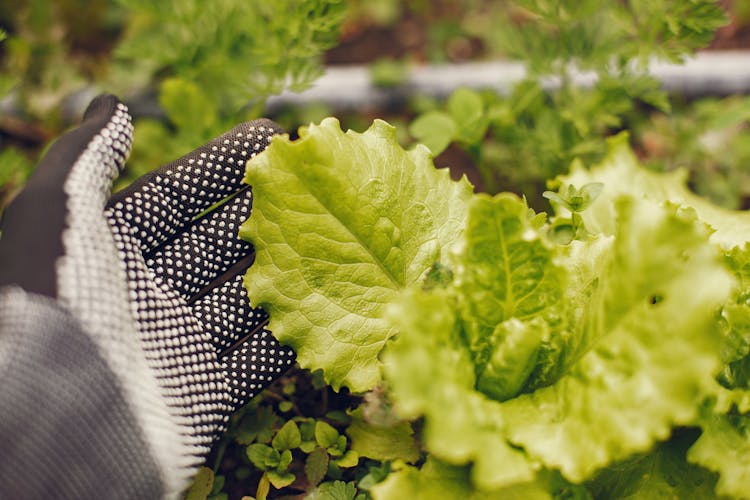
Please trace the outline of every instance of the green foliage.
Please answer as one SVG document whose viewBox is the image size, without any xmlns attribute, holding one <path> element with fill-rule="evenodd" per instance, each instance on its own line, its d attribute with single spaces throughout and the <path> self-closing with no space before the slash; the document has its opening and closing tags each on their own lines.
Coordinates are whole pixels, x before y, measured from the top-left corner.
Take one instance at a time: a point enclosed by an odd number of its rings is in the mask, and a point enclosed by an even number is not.
<svg viewBox="0 0 750 500">
<path fill-rule="evenodd" d="M 168 120 L 146 118 L 135 122 L 136 138 L 132 160 L 116 187 L 121 188 L 139 176 L 199 146 L 242 120 L 257 117 L 267 97 L 287 89 L 298 91 L 312 83 L 322 73 L 321 54 L 336 43 L 347 5 L 342 0 L 288 0 L 269 2 L 234 0 L 211 2 L 202 0 L 153 2 L 137 0 L 96 0 L 87 2 L 84 10 L 77 0 L 30 0 L 13 9 L 0 9 L 0 18 L 7 16 L 10 36 L 3 43 L 2 73 L 0 77 L 0 97 L 12 90 L 21 117 L 43 127 L 45 137 L 53 137 L 69 125 L 71 117 L 59 115 L 64 98 L 87 86 L 103 88 L 127 100 L 133 93 L 150 87 L 159 89 L 159 102 Z M 80 57 L 81 50 L 89 57 Z"/>
<path fill-rule="evenodd" d="M 346 483 L 342 481 L 334 481 L 321 484 L 318 488 L 305 498 L 316 500 L 357 500 L 361 498 L 365 498 L 363 494 L 357 495 L 356 486 L 352 483 Z"/>
<path fill-rule="evenodd" d="M 406 422 L 399 422 L 389 425 L 378 424 L 370 422 L 364 417 L 362 409 L 359 408 L 353 412 L 353 419 L 346 432 L 351 439 L 351 449 L 362 456 L 381 461 L 389 461 L 398 460 L 410 463 L 416 462 L 420 456 L 419 450 L 413 435 L 413 431 L 410 424 Z"/>
<path fill-rule="evenodd" d="M 121 0 L 121 4 L 129 8 L 132 16 L 129 30 L 115 52 L 116 62 L 129 71 L 135 66 L 157 81 L 163 74 L 172 75 L 160 81 L 159 102 L 169 122 L 147 119 L 136 122 L 135 148 L 127 172 L 119 179 L 119 188 L 155 167 L 182 155 L 242 121 L 256 117 L 267 97 L 287 89 L 298 91 L 304 89 L 322 73 L 319 56 L 336 42 L 345 11 L 345 3 L 338 0 L 256 2 L 225 0 L 218 4 L 201 0 L 179 3 L 178 10 L 169 2 L 144 2 L 137 0 Z M 160 51 L 149 50 L 153 46 L 166 47 Z M 113 74 L 121 75 L 116 67 Z"/>
<path fill-rule="evenodd" d="M 528 62 L 532 71 L 538 74 L 560 74 L 568 70 L 567 65 L 573 62 L 579 69 L 592 70 L 606 75 L 613 63 L 618 70 L 624 70 L 631 60 L 644 65 L 653 56 L 675 61 L 708 44 L 717 28 L 726 23 L 726 15 L 715 0 L 629 0 L 621 2 L 603 2 L 599 0 L 514 0 L 509 2 L 514 8 L 502 11 L 506 16 L 506 29 L 496 29 L 494 41 L 510 55 Z"/>
<path fill-rule="evenodd" d="M 416 119 L 411 125 L 409 131 L 420 142 L 428 146 L 434 155 L 438 155 L 453 141 L 465 146 L 469 146 L 479 143 L 483 139 L 489 124 L 489 119 L 483 101 L 479 94 L 468 89 L 458 89 L 448 99 L 446 112 L 440 111 L 429 111 Z"/>
<path fill-rule="evenodd" d="M 195 475 L 191 486 L 186 493 L 185 500 L 204 500 L 211 494 L 213 487 L 215 478 L 213 470 L 206 467 L 201 467 Z"/>
<path fill-rule="evenodd" d="M 408 68 L 405 63 L 388 58 L 382 58 L 370 65 L 370 74 L 373 84 L 379 87 L 392 87 L 400 85 L 404 83 L 408 75 Z"/>
<path fill-rule="evenodd" d="M 83 10 L 77 0 L 29 0 L 19 3 L 11 9 L 4 9 L 4 26 L 8 31 L 8 38 L 3 42 L 2 73 L 0 80 L 0 90 L 7 91 L 12 88 L 24 115 L 30 116 L 38 123 L 54 129 L 62 126 L 59 111 L 61 100 L 84 85 L 86 81 L 98 74 L 101 61 L 96 58 L 73 58 L 69 55 L 74 49 L 85 45 L 105 32 L 104 15 L 107 9 L 108 0 L 91 0 Z"/>
<path fill-rule="evenodd" d="M 262 102 L 265 97 L 286 89 L 299 90 L 310 84 L 322 71 L 317 59 L 321 53 L 335 44 L 338 37 L 338 28 L 345 12 L 345 3 L 339 0 L 282 0 L 273 2 L 224 0 L 218 3 L 199 0 L 172 2 L 152 2 L 137 0 L 120 0 L 121 4 L 129 9 L 133 17 L 127 35 L 116 51 L 116 56 L 127 66 L 136 65 L 149 67 L 152 73 L 166 70 L 199 86 L 222 111 L 235 110 L 249 102 Z M 162 47 L 158 52 L 150 47 Z"/>
<path fill-rule="evenodd" d="M 653 169 L 668 171 L 687 164 L 695 190 L 731 207 L 748 205 L 748 99 L 703 100 L 670 116 L 667 96 L 643 69 L 651 56 L 677 61 L 706 44 L 724 17 L 716 2 L 707 0 L 516 0 L 505 2 L 467 0 L 457 11 L 451 2 L 350 2 L 352 17 L 393 27 L 402 17 L 430 21 L 423 55 L 434 62 L 459 58 L 472 43 L 525 60 L 531 73 L 506 96 L 458 88 L 443 104 L 415 97 L 419 114 L 407 131 L 436 155 L 461 149 L 480 170 L 484 190 L 495 192 L 510 188 L 527 196 L 469 197 L 469 187 L 433 174 L 423 147 L 407 153 L 395 145 L 395 132 L 380 124 L 364 134 L 342 134 L 337 127 L 310 127 L 298 143 L 279 138 L 251 176 L 264 223 L 250 228 L 254 241 L 286 252 L 254 266 L 251 295 L 273 310 L 273 331 L 298 349 L 302 363 L 318 371 L 292 373 L 234 416 L 213 469 L 200 469 L 186 498 L 224 500 L 239 491 L 258 500 L 277 497 L 360 500 L 372 498 L 613 498 L 742 496 L 748 479 L 750 392 L 750 222 L 744 214 L 718 209 L 686 189 L 684 171 L 661 176 L 641 169 L 621 137 L 607 146 L 604 137 L 623 128 L 636 127 L 635 141 Z M 319 56 L 336 43 L 346 4 L 341 0 L 204 1 L 93 0 L 83 12 L 77 0 L 30 0 L 13 9 L 0 8 L 9 20 L 10 37 L 4 41 L 0 95 L 13 91 L 23 118 L 42 125 L 45 137 L 55 136 L 67 120 L 56 112 L 63 97 L 92 82 L 126 96 L 136 88 L 155 88 L 164 117 L 137 120 L 135 148 L 121 186 L 259 112 L 266 97 L 285 89 L 301 90 L 320 74 Z M 6 148 L 0 154 L 0 183 L 4 200 L 22 185 L 33 164 L 20 149 Z M 403 84 L 405 63 L 385 59 L 372 67 L 373 82 L 382 87 Z M 314 105 L 283 117 L 286 126 L 318 121 L 330 111 Z M 575 88 L 572 77 L 577 70 L 592 70 L 598 78 L 590 88 Z M 549 219 L 528 209 L 541 206 L 546 197 L 556 213 Z M 294 329 L 284 330 L 295 311 L 301 311 Z M 381 353 L 388 339 L 399 330 L 398 340 Z M 639 116 L 644 109 L 655 110 L 648 122 Z M 572 165 L 569 176 L 548 182 Z M 606 159 L 591 171 L 582 165 Z"/>
<path fill-rule="evenodd" d="M 345 394 L 335 393 L 321 381 L 320 376 L 299 370 L 292 370 L 233 416 L 229 430 L 218 448 L 219 452 L 214 470 L 200 469 L 188 493 L 191 500 L 220 500 L 228 494 L 252 497 L 257 500 L 289 496 L 329 499 L 331 495 L 347 495 L 340 498 L 370 499 L 369 490 L 385 478 L 391 470 L 391 463 L 408 454 L 412 462 L 417 460 L 420 453 L 413 442 L 395 442 L 399 437 L 412 435 L 410 424 L 396 419 L 386 425 L 363 414 L 356 406 L 360 401 Z M 292 403 L 289 411 L 282 410 L 284 403 Z M 396 446 L 396 450 L 388 451 L 390 445 Z"/>
<path fill-rule="evenodd" d="M 7 202 L 24 183 L 30 174 L 33 166 L 31 161 L 17 149 L 10 147 L 0 151 L 0 208 L 4 207 Z"/>
<path fill-rule="evenodd" d="M 360 310 L 388 301 L 378 314 L 399 333 L 382 354 L 387 394 L 397 415 L 419 424 L 418 438 L 429 458 L 423 465 L 404 466 L 419 455 L 408 452 L 385 481 L 371 487 L 374 498 L 389 498 L 396 490 L 423 499 L 440 491 L 443 498 L 591 498 L 604 493 L 621 496 L 658 494 L 672 496 L 698 490 L 707 495 L 742 496 L 750 399 L 740 370 L 723 377 L 731 363 L 744 360 L 750 350 L 744 335 L 747 271 L 750 216 L 717 207 L 687 190 L 684 173 L 657 174 L 640 167 L 623 134 L 609 141 L 609 151 L 603 163 L 586 170 L 579 161 L 568 175 L 557 179 L 547 197 L 555 203 L 556 214 L 549 220 L 532 212 L 523 200 L 509 193 L 470 196 L 460 238 L 449 243 L 442 264 L 452 270 L 424 287 L 419 279 L 382 298 L 371 294 L 355 302 Z M 320 421 L 310 430 L 318 447 L 340 466 L 348 446 L 382 460 L 399 458 L 382 451 L 391 438 L 411 442 L 411 428 L 399 424 L 379 431 L 377 424 L 358 425 L 367 407 L 353 412 L 347 440 L 331 423 Z M 352 175 L 346 155 L 371 166 L 396 137 L 378 135 L 378 149 L 362 156 L 367 138 L 357 134 L 351 148 L 342 150 L 340 130 L 335 141 L 317 141 L 314 156 L 304 149 L 307 168 L 332 155 L 339 161 L 325 166 Z M 293 147 L 311 140 L 303 133 L 299 143 L 280 142 L 288 153 L 267 150 L 250 169 L 295 157 Z M 348 184 L 328 185 L 326 213 L 338 213 L 351 203 L 345 195 Z M 288 192 L 319 185 L 321 176 L 286 176 L 276 190 Z M 325 258 L 349 267 L 369 261 L 368 254 L 336 254 L 329 247 Z M 356 271 L 316 290 L 316 294 L 339 296 Z M 575 237 L 560 243 L 553 230 L 559 221 L 576 226 Z M 322 211 L 289 212 L 272 226 L 300 227 L 293 219 Z M 382 190 L 359 190 L 358 206 L 374 206 Z M 321 353 L 329 347 L 319 333 L 299 333 L 309 337 L 307 348 Z M 339 226 L 317 224 L 316 231 L 326 242 L 337 237 Z M 455 215 L 431 211 L 433 239 L 442 231 L 440 222 Z M 257 205 L 253 217 L 273 218 L 278 206 Z M 372 171 L 367 182 L 385 182 L 392 170 Z M 286 249 L 276 245 L 267 262 L 283 262 Z M 426 194 L 412 194 L 410 201 L 440 207 Z M 338 361 L 331 358 L 319 363 L 324 372 L 335 368 Z M 269 275 L 269 264 L 255 265 L 260 276 Z M 738 454 L 732 461 L 723 460 L 729 449 Z M 386 216 L 390 205 L 382 205 L 376 213 Z M 330 331 L 340 320 L 329 315 Z"/>
<path fill-rule="evenodd" d="M 691 187 L 698 193 L 727 208 L 747 208 L 750 201 L 750 175 L 746 167 L 750 162 L 750 130 L 747 123 L 750 118 L 750 99 L 742 96 L 734 96 L 723 99 L 704 98 L 687 105 L 678 105 L 671 115 L 655 114 L 634 124 L 633 140 L 645 156 L 649 167 L 659 171 L 669 171 L 679 168 L 689 169 Z"/>
<path fill-rule="evenodd" d="M 484 190 L 493 193 L 505 190 L 523 192 L 534 207 L 541 207 L 542 181 L 564 172 L 574 159 L 579 158 L 588 163 L 600 160 L 607 149 L 603 138 L 632 121 L 641 103 L 666 112 L 670 107 L 666 94 L 646 71 L 646 64 L 653 56 L 677 61 L 708 44 L 716 28 L 726 22 L 724 13 L 714 0 L 677 0 L 606 2 L 595 0 L 520 0 L 508 2 L 501 8 L 490 9 L 489 16 L 495 20 L 492 42 L 512 56 L 522 59 L 529 70 L 528 78 L 515 85 L 507 97 L 487 92 L 480 95 L 460 88 L 448 100 L 445 111 L 432 109 L 418 116 L 409 129 L 414 139 L 427 144 L 436 156 L 453 142 L 466 151 L 480 170 Z M 597 79 L 589 89 L 574 86 L 572 75 L 579 70 L 594 71 Z"/>
</svg>

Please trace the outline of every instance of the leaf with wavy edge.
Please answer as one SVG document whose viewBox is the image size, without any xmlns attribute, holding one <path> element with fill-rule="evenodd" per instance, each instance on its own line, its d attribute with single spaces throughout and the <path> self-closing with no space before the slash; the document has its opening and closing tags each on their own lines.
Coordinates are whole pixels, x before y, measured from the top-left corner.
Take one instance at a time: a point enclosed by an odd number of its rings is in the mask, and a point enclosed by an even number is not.
<svg viewBox="0 0 750 500">
<path fill-rule="evenodd" d="M 279 340 L 295 349 L 299 365 L 312 370 L 323 369 L 326 381 L 336 389 L 346 386 L 357 393 L 374 387 L 380 379 L 379 353 L 394 330 L 382 317 L 382 310 L 400 289 L 416 282 L 433 263 L 442 259 L 447 247 L 461 232 L 472 187 L 466 179 L 452 181 L 447 170 L 435 170 L 428 150 L 421 145 L 407 152 L 397 144 L 394 128 L 379 119 L 364 133 L 342 132 L 337 120 L 332 118 L 300 130 L 300 139 L 292 142 L 288 136 L 276 136 L 267 149 L 248 163 L 245 181 L 253 187 L 254 205 L 250 219 L 244 224 L 239 235 L 255 244 L 256 260 L 244 279 L 252 304 L 264 307 L 271 317 L 269 328 Z"/>
</svg>

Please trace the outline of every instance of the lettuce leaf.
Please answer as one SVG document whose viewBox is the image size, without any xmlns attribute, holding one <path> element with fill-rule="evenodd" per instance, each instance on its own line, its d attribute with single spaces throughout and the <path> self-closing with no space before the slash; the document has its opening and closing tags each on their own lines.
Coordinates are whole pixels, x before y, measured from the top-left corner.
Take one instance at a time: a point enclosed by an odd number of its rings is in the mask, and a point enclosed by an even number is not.
<svg viewBox="0 0 750 500">
<path fill-rule="evenodd" d="M 656 441 L 668 438 L 674 426 L 696 424 L 699 409 L 696 403 L 716 394 L 719 388 L 712 378 L 719 368 L 719 350 L 721 331 L 715 320 L 717 310 L 731 292 L 732 280 L 708 242 L 708 233 L 692 216 L 673 207 L 657 208 L 646 202 L 622 199 L 616 204 L 618 223 L 611 264 L 601 272 L 602 302 L 590 304 L 601 323 L 588 352 L 556 383 L 506 403 L 502 413 L 508 422 L 508 438 L 549 467 L 560 469 L 567 479 L 577 483 L 586 479 L 599 468 L 634 453 L 648 450 Z"/>
<path fill-rule="evenodd" d="M 688 460 L 694 463 L 699 464 L 710 470 L 718 472 L 720 476 L 716 489 L 717 493 L 742 498 L 747 498 L 747 487 L 750 482 L 750 417 L 746 415 L 732 414 L 707 414 L 701 423 L 702 434 L 688 452 Z"/>
<path fill-rule="evenodd" d="M 624 500 L 655 499 L 671 499 L 694 498 L 706 499 L 717 498 L 715 491 L 718 475 L 686 460 L 686 451 L 694 442 L 698 433 L 697 429 L 678 429 L 667 442 L 660 443 L 650 452 L 633 456 L 623 461 L 612 464 L 600 472 L 586 485 L 594 498 L 620 499 Z"/>
<path fill-rule="evenodd" d="M 699 402 L 716 395 L 720 388 L 713 378 L 719 367 L 720 328 L 716 324 L 716 310 L 729 298 L 733 282 L 709 239 L 710 233 L 693 212 L 626 197 L 614 204 L 617 224 L 613 236 L 578 243 L 577 249 L 545 243 L 543 231 L 529 224 L 523 202 L 502 194 L 491 200 L 479 196 L 471 202 L 466 233 L 451 261 L 456 279 L 445 289 L 429 292 L 414 290 L 401 296 L 401 305 L 392 307 L 389 316 L 400 334 L 385 352 L 385 371 L 398 412 L 410 418 L 424 416 L 425 447 L 439 459 L 457 465 L 473 462 L 472 479 L 477 488 L 489 490 L 532 481 L 539 466 L 560 471 L 567 480 L 580 484 L 611 463 L 650 449 L 655 443 L 668 438 L 675 426 L 697 424 Z M 503 392 L 508 384 L 518 388 L 518 367 L 545 365 L 545 357 L 566 368 L 540 386 L 526 383 L 518 396 L 482 387 L 473 335 L 478 323 L 487 329 L 484 337 L 500 366 L 493 368 L 494 382 Z M 502 271 L 508 242 L 535 249 L 522 262 L 540 268 L 534 273 L 523 272 L 523 263 L 509 267 L 520 271 L 508 275 Z M 524 289 L 524 301 L 546 307 L 507 309 L 509 290 Z M 495 256 L 478 259 L 492 262 L 491 271 L 476 263 L 475 248 L 495 248 Z M 555 350 L 541 351 L 538 347 L 551 337 L 563 338 Z M 488 317 L 498 322 L 492 329 Z"/>
<path fill-rule="evenodd" d="M 623 195 L 646 199 L 658 204 L 668 201 L 680 206 L 689 207 L 696 211 L 699 219 L 708 224 L 714 231 L 711 237 L 711 241 L 723 248 L 728 249 L 750 241 L 750 218 L 746 212 L 724 209 L 693 193 L 687 186 L 688 171 L 680 169 L 667 173 L 652 172 L 640 166 L 638 160 L 628 144 L 628 134 L 622 133 L 608 140 L 608 154 L 601 163 L 589 169 L 580 162 L 575 162 L 567 175 L 561 176 L 552 183 L 561 186 L 561 192 L 565 191 L 569 185 L 582 186 L 591 183 L 603 183 L 603 190 L 586 211 L 581 213 L 587 229 L 595 234 L 613 234 L 616 227 L 614 201 Z M 557 213 L 566 213 L 564 208 Z"/>
<path fill-rule="evenodd" d="M 267 149 L 248 163 L 246 177 L 254 192 L 253 212 L 239 234 L 254 244 L 257 258 L 244 280 L 252 303 L 264 307 L 270 316 L 269 328 L 279 340 L 295 349 L 300 366 L 313 370 L 322 369 L 327 382 L 337 389 L 343 385 L 358 393 L 374 387 L 380 379 L 378 356 L 387 339 L 394 334 L 394 328 L 382 319 L 382 311 L 400 289 L 417 282 L 434 262 L 442 260 L 449 244 L 454 241 L 465 223 L 466 204 L 473 189 L 466 179 L 451 181 L 448 171 L 434 169 L 428 150 L 423 145 L 406 152 L 397 143 L 393 127 L 378 120 L 365 133 L 342 132 L 335 118 L 300 130 L 300 140 L 292 141 L 286 136 L 276 136 Z"/>
<path fill-rule="evenodd" d="M 407 498 L 415 500 L 432 500 L 438 498 L 444 500 L 549 500 L 553 498 L 549 493 L 550 485 L 542 481 L 511 486 L 493 491 L 480 491 L 473 487 L 469 472 L 465 467 L 457 467 L 446 464 L 429 457 L 421 469 L 406 466 L 388 476 L 385 481 L 378 484 L 371 490 L 375 500 L 390 500 L 396 498 Z M 572 495 L 563 498 L 575 499 Z"/>
<path fill-rule="evenodd" d="M 717 207 L 692 193 L 686 186 L 686 173 L 682 171 L 660 174 L 647 171 L 639 166 L 635 157 L 627 146 L 627 136 L 622 135 L 612 139 L 607 160 L 588 171 L 578 164 L 569 175 L 557 179 L 563 190 L 569 185 L 580 185 L 591 182 L 604 182 L 604 192 L 582 216 L 587 229 L 605 232 L 611 232 L 617 220 L 612 216 L 613 206 L 612 199 L 619 194 L 627 193 L 660 203 L 670 202 L 695 212 L 713 231 L 709 240 L 724 252 L 724 262 L 736 279 L 736 286 L 730 299 L 725 303 L 717 320 L 717 325 L 724 328 L 725 333 L 720 346 L 721 359 L 724 364 L 717 379 L 726 389 L 719 392 L 715 403 L 700 420 L 701 436 L 688 453 L 688 459 L 720 474 L 717 490 L 720 494 L 746 496 L 747 468 L 750 463 L 750 439 L 746 430 L 750 411 L 750 243 L 750 214 L 746 211 L 732 211 Z"/>
</svg>

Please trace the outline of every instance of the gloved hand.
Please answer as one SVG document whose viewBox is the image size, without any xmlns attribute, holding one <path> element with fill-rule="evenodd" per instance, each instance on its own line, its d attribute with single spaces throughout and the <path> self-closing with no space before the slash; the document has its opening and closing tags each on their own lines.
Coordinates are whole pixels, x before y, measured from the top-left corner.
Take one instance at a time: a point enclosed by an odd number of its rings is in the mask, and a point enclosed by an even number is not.
<svg viewBox="0 0 750 500">
<path fill-rule="evenodd" d="M 260 120 L 240 125 L 219 138 L 144 177 L 107 201 L 112 183 L 128 156 L 132 140 L 132 124 L 125 106 L 111 96 L 100 96 L 91 103 L 80 127 L 62 136 L 49 150 L 25 188 L 5 211 L 0 242 L 0 381 L 0 498 L 138 498 L 173 497 L 182 491 L 235 410 L 293 364 L 294 352 L 279 345 L 265 328 L 265 312 L 251 308 L 241 279 L 254 254 L 250 244 L 237 239 L 238 228 L 251 212 L 251 191 L 241 185 L 246 161 L 264 148 L 279 129 L 272 121 Z M 208 214 L 195 218 L 229 195 L 235 196 Z"/>
</svg>

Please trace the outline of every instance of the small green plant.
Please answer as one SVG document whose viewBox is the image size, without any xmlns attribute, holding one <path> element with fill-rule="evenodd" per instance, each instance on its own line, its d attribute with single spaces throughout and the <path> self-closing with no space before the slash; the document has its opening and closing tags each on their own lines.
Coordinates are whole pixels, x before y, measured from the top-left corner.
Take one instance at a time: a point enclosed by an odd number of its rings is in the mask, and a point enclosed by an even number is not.
<svg viewBox="0 0 750 500">
<path fill-rule="evenodd" d="M 604 184 L 599 182 L 585 184 L 579 189 L 572 185 L 568 186 L 567 192 L 561 193 L 550 191 L 545 191 L 542 196 L 550 201 L 559 215 L 551 226 L 550 231 L 551 238 L 558 243 L 566 244 L 575 239 L 584 240 L 588 234 L 585 228 L 581 213 L 593 203 L 602 191 Z M 571 215 L 565 218 L 566 211 Z"/>
<path fill-rule="evenodd" d="M 230 430 L 221 444 L 214 469 L 203 468 L 196 476 L 186 498 L 190 500 L 220 500 L 227 497 L 224 488 L 257 500 L 287 496 L 324 499 L 333 498 L 364 500 L 371 498 L 369 491 L 387 476 L 393 463 L 415 463 L 420 457 L 410 424 L 394 419 L 383 418 L 383 412 L 375 410 L 383 401 L 373 394 L 364 398 L 334 393 L 323 381 L 321 374 L 293 370 L 234 416 Z"/>
</svg>

